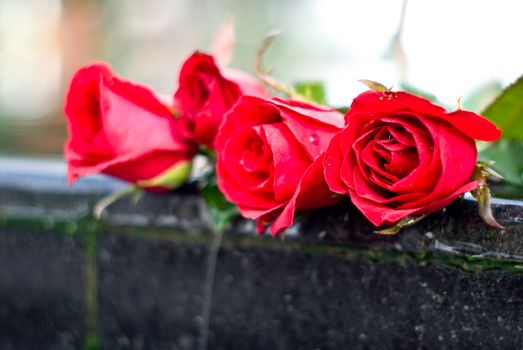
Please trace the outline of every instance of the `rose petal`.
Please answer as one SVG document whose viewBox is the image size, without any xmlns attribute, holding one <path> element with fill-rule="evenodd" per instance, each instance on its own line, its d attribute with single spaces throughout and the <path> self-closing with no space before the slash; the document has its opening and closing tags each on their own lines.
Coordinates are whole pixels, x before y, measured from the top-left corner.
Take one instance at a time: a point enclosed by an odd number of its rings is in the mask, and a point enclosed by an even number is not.
<svg viewBox="0 0 523 350">
<path fill-rule="evenodd" d="M 232 133 L 238 129 L 244 127 L 273 123 L 281 121 L 281 117 L 279 111 L 270 101 L 250 96 L 242 96 L 237 103 L 225 116 L 216 138 L 215 145 L 215 149 L 223 149 L 226 143 L 230 138 Z"/>
<path fill-rule="evenodd" d="M 302 146 L 294 137 L 294 136 L 283 123 L 277 123 L 273 124 L 267 124 L 262 126 L 272 151 L 274 170 L 274 196 L 277 201 L 286 201 L 293 195 L 299 182 L 305 171 L 310 165 L 312 161 L 302 147 Z"/>
<path fill-rule="evenodd" d="M 198 111 L 191 116 L 189 116 L 192 120 L 194 126 L 193 137 L 200 143 L 212 148 L 216 133 L 223 120 L 223 117 L 226 113 L 237 101 L 241 93 L 238 87 L 233 84 L 222 84 L 218 81 L 214 81 L 208 84 L 208 89 L 209 93 L 208 98 L 204 105 L 200 107 Z"/>
<path fill-rule="evenodd" d="M 112 84 L 102 84 L 101 89 L 102 101 L 101 99 L 102 119 L 105 133 L 115 153 L 130 155 L 141 154 L 146 150 L 152 149 L 161 150 L 179 150 L 188 148 L 187 144 L 177 137 L 175 121 L 169 110 L 159 102 L 150 90 L 144 87 L 121 81 L 115 79 Z"/>
<path fill-rule="evenodd" d="M 475 167 L 477 152 L 474 141 L 470 138 L 458 131 L 452 126 L 444 122 L 439 124 L 437 131 L 438 133 L 435 142 L 439 147 L 439 152 L 441 172 L 438 181 L 432 190 L 430 195 L 421 198 L 417 201 L 405 204 L 403 208 L 419 207 L 428 205 L 432 202 L 440 199 L 455 191 L 458 188 L 469 182 Z M 459 152 L 454 151 L 459 149 Z"/>
<path fill-rule="evenodd" d="M 389 173 L 393 174 L 399 178 L 402 178 L 410 173 L 414 169 L 419 165 L 418 155 L 416 149 L 412 147 L 406 149 L 390 153 L 392 156 L 390 162 L 384 164 L 383 168 Z"/>
<path fill-rule="evenodd" d="M 102 130 L 100 110 L 100 90 L 101 82 L 107 80 L 111 79 L 113 75 L 109 66 L 102 64 L 93 64 L 77 71 L 72 80 L 67 94 L 65 106 L 65 114 L 68 120 L 68 132 L 69 136 L 64 149 L 65 157 L 68 162 L 79 162 L 82 164 L 96 164 L 111 159 L 113 154 L 106 137 Z M 74 181 L 77 176 L 72 175 L 68 177 L 69 182 Z"/>
<path fill-rule="evenodd" d="M 272 152 L 268 146 L 264 131 L 259 127 L 243 127 L 232 133 L 229 141 L 223 149 L 220 156 L 232 180 L 237 183 L 241 183 L 245 190 L 251 191 L 271 193 L 273 192 L 272 156 Z M 245 164 L 244 155 L 249 152 L 250 142 L 257 142 L 260 147 L 259 151 L 264 153 L 258 155 L 257 162 L 255 171 L 249 167 L 253 164 Z"/>
<path fill-rule="evenodd" d="M 471 181 L 453 192 L 445 197 L 432 201 L 422 208 L 422 210 L 418 211 L 420 214 L 431 213 L 440 210 L 444 208 L 454 201 L 457 197 L 467 192 L 474 190 L 478 186 L 477 181 Z"/>
<path fill-rule="evenodd" d="M 238 208 L 241 214 L 246 218 L 254 220 L 261 218 L 265 218 L 266 221 L 270 217 L 272 223 L 273 219 L 279 215 L 279 210 L 284 207 L 286 203 L 281 203 L 269 209 L 263 209 L 250 207 L 247 205 L 239 205 Z"/>
<path fill-rule="evenodd" d="M 378 158 L 378 154 L 373 150 L 374 143 L 375 141 L 370 142 L 361 153 L 360 158 L 364 164 L 370 168 L 369 171 L 365 171 L 366 175 L 369 176 L 373 173 L 376 173 L 380 176 L 389 181 L 394 183 L 398 181 L 398 178 L 395 173 L 386 171 L 383 167 L 387 165 L 382 158 Z"/>
<path fill-rule="evenodd" d="M 104 65 L 94 65 L 79 70 L 72 81 L 65 109 L 69 120 L 70 130 L 70 138 L 65 145 L 65 153 L 68 164 L 68 180 L 72 182 L 81 176 L 103 172 L 132 183 L 153 178 L 179 162 L 190 160 L 196 151 L 193 146 L 185 143 L 178 131 L 177 123 L 168 109 L 149 88 L 120 79 L 112 74 L 109 67 Z"/>
<path fill-rule="evenodd" d="M 297 140 L 299 140 L 312 159 L 316 158 L 325 151 L 330 141 L 336 132 L 344 126 L 343 115 L 337 111 L 303 103 L 298 103 L 291 100 L 284 101 L 276 98 L 271 101 L 279 108 L 281 116 L 284 122 L 293 134 Z"/>
<path fill-rule="evenodd" d="M 301 114 L 305 116 L 314 115 L 314 119 L 320 122 L 331 126 L 337 129 L 342 129 L 345 125 L 343 115 L 339 112 L 330 108 L 324 106 L 293 100 L 285 100 L 276 97 L 272 99 L 273 103 L 277 105 L 286 109 L 290 109 L 297 113 Z"/>
<path fill-rule="evenodd" d="M 415 144 L 419 162 L 418 166 L 407 175 L 386 189 L 396 193 L 409 193 L 414 191 L 425 192 L 434 187 L 440 174 L 439 146 L 432 140 L 437 134 L 436 122 L 419 116 L 415 118 L 404 118 L 404 120 L 397 118 L 391 118 L 386 120 L 400 124 L 404 129 L 412 135 Z M 427 131 L 430 127 L 431 132 Z"/>
<path fill-rule="evenodd" d="M 446 114 L 446 120 L 458 129 L 473 139 L 484 141 L 497 141 L 501 136 L 501 131 L 491 122 L 485 118 L 479 115 L 469 111 L 458 110 Z"/>
<path fill-rule="evenodd" d="M 107 165 L 104 173 L 124 180 L 131 183 L 135 183 L 141 180 L 148 180 L 153 177 L 162 173 L 174 165 L 182 161 L 192 160 L 186 156 L 183 152 L 178 153 L 170 151 L 153 151 L 150 153 L 143 154 L 139 157 L 134 159 L 129 159 L 125 161 L 113 162 Z"/>
<path fill-rule="evenodd" d="M 390 196 L 389 192 L 380 188 L 369 182 L 368 177 L 364 174 L 360 168 L 357 167 L 353 169 L 353 181 L 352 186 L 349 186 L 350 189 L 359 196 L 366 199 L 380 203 L 386 201 Z"/>
<path fill-rule="evenodd" d="M 212 56 L 200 52 L 196 52 L 184 62 L 179 75 L 179 86 L 173 97 L 183 113 L 181 118 L 186 119 L 190 125 L 189 130 L 192 138 L 198 143 L 213 149 L 217 132 L 225 114 L 229 111 L 242 95 L 249 94 L 269 98 L 269 95 L 255 79 L 240 72 L 231 70 L 221 71 Z"/>
<path fill-rule="evenodd" d="M 236 83 L 240 89 L 242 94 L 249 96 L 253 96 L 265 99 L 269 99 L 272 97 L 255 78 L 250 75 L 238 70 L 230 69 L 225 69 L 221 72 L 225 78 Z"/>
<path fill-rule="evenodd" d="M 350 190 L 349 194 L 352 202 L 370 222 L 376 226 L 380 226 L 386 223 L 392 224 L 397 222 L 403 218 L 415 212 L 417 209 L 396 209 L 392 208 L 386 204 L 383 204 L 360 196 L 356 193 Z"/>
<path fill-rule="evenodd" d="M 256 230 L 259 235 L 260 235 L 264 234 L 267 229 L 279 214 L 276 210 L 265 215 L 259 217 L 256 222 Z"/>
<path fill-rule="evenodd" d="M 437 116 L 445 113 L 444 108 L 435 105 L 423 98 L 404 92 L 397 92 L 387 91 L 383 92 L 373 91 L 366 91 L 355 98 L 352 103 L 350 109 L 345 116 L 346 122 L 350 122 L 353 116 L 357 115 L 364 116 L 368 119 L 378 119 L 383 116 L 392 116 L 397 113 L 412 111 L 411 112 L 421 115 L 433 115 Z"/>
<path fill-rule="evenodd" d="M 304 174 L 293 196 L 286 205 L 281 213 L 272 224 L 270 232 L 274 237 L 289 227 L 293 225 L 294 221 L 294 214 L 296 210 L 305 210 L 318 208 L 332 205 L 342 200 L 333 194 L 329 189 L 322 174 L 323 170 L 324 157 L 320 155 L 311 165 Z"/>
<path fill-rule="evenodd" d="M 341 142 L 346 139 L 345 135 L 346 133 L 344 128 L 344 130 L 335 135 L 332 139 L 325 154 L 324 161 L 324 175 L 327 183 L 331 191 L 341 194 L 345 194 L 347 191 L 347 185 L 341 180 L 341 168 L 344 163 L 344 158 L 346 150 L 342 145 Z"/>
<path fill-rule="evenodd" d="M 400 126 L 399 126 L 392 125 L 388 127 L 388 130 L 395 140 L 396 140 L 401 144 L 405 146 L 415 146 L 415 142 L 410 132 L 409 132 L 402 127 Z"/>
<path fill-rule="evenodd" d="M 245 190 L 242 184 L 236 183 L 227 170 L 223 162 L 218 161 L 216 165 L 217 175 L 217 186 L 229 202 L 236 203 L 239 207 L 243 205 L 254 208 L 258 208 L 261 210 L 271 210 L 281 204 L 275 200 L 271 194 L 261 192 L 253 193 Z"/>
</svg>

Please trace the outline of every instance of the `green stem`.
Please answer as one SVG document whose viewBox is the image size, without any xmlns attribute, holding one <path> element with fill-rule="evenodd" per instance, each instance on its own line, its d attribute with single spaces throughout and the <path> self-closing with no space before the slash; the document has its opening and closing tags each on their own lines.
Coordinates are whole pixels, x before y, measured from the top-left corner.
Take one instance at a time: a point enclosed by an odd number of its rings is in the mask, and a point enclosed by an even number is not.
<svg viewBox="0 0 523 350">
<path fill-rule="evenodd" d="M 105 209 L 112 204 L 118 200 L 124 197 L 137 193 L 141 191 L 140 189 L 134 186 L 130 186 L 120 191 L 114 192 L 104 197 L 99 201 L 95 204 L 93 211 L 93 215 L 95 219 L 100 220 L 102 214 Z"/>
<path fill-rule="evenodd" d="M 206 350 L 208 346 L 208 340 L 210 324 L 210 317 L 211 311 L 215 277 L 218 253 L 222 242 L 223 234 L 223 229 L 220 229 L 214 232 L 213 238 L 210 249 L 204 288 L 204 292 L 202 316 L 202 322 L 200 328 L 200 350 Z"/>
<path fill-rule="evenodd" d="M 270 46 L 274 40 L 279 34 L 278 32 L 270 34 L 266 37 L 260 46 L 257 52 L 256 57 L 256 61 L 255 68 L 257 75 L 262 82 L 268 87 L 279 93 L 283 94 L 292 99 L 304 102 L 314 103 L 314 102 L 305 97 L 274 78 L 266 70 L 263 62 L 263 58 L 267 50 Z"/>
<path fill-rule="evenodd" d="M 84 342 L 84 350 L 99 350 L 99 345 L 97 331 L 97 255 L 98 235 L 98 231 L 96 227 L 87 230 L 85 237 L 86 243 L 85 277 L 85 296 L 86 318 L 86 334 Z"/>
</svg>

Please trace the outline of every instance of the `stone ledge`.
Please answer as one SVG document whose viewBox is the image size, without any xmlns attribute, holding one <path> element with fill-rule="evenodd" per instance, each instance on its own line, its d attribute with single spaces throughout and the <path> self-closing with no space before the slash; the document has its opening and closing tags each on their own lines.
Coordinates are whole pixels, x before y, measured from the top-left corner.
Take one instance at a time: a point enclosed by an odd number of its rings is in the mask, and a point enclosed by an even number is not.
<svg viewBox="0 0 523 350">
<path fill-rule="evenodd" d="M 345 245 L 381 249 L 388 249 L 418 253 L 437 252 L 476 257 L 499 258 L 523 262 L 523 201 L 499 199 L 493 199 L 493 210 L 500 223 L 505 226 L 504 230 L 493 229 L 483 223 L 477 214 L 475 200 L 467 197 L 457 201 L 443 211 L 431 215 L 414 227 L 405 229 L 397 236 L 379 236 L 374 233 L 374 227 L 351 205 L 346 202 L 339 205 L 299 215 L 296 225 L 288 231 L 286 239 L 318 244 Z M 95 176 L 82 179 L 72 186 L 67 185 L 65 178 L 65 165 L 60 161 L 37 162 L 31 167 L 31 162 L 23 161 L 24 167 L 14 166 L 21 161 L 17 159 L 0 158 L 0 168 L 12 171 L 0 174 L 0 217 L 19 218 L 34 218 L 65 221 L 90 219 L 93 206 L 102 196 L 125 187 L 124 183 L 102 176 Z M 189 185 L 168 195 L 146 194 L 137 204 L 129 199 L 123 199 L 113 204 L 104 212 L 103 222 L 112 225 L 127 225 L 141 227 L 161 227 L 184 231 L 209 232 L 210 226 L 205 206 L 195 187 Z M 254 235 L 254 226 L 251 221 L 238 219 L 226 233 Z"/>
<path fill-rule="evenodd" d="M 396 236 L 376 236 L 372 227 L 349 203 L 301 215 L 283 242 L 276 238 L 255 236 L 252 222 L 239 219 L 229 227 L 217 256 L 209 332 L 209 349 L 325 349 L 463 348 L 518 348 L 522 342 L 523 280 L 523 203 L 518 201 L 495 200 L 494 211 L 506 230 L 498 231 L 487 227 L 477 217 L 474 200 L 464 199 Z M 193 349 L 199 346 L 209 257 L 213 240 L 204 204 L 192 185 L 166 196 L 148 194 L 136 205 L 129 200 L 122 200 L 109 207 L 98 224 L 91 219 L 91 211 L 96 201 L 111 191 L 123 188 L 122 183 L 100 176 L 85 178 L 70 188 L 65 182 L 65 167 L 61 161 L 31 162 L 0 157 L 0 349 L 79 349 L 84 344 L 86 349 Z"/>
</svg>

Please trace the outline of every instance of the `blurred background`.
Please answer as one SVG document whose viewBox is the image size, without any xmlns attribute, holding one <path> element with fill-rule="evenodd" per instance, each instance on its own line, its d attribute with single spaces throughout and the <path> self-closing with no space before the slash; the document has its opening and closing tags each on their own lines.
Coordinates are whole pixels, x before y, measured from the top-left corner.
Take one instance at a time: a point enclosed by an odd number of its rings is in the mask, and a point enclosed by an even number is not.
<svg viewBox="0 0 523 350">
<path fill-rule="evenodd" d="M 520 18 L 523 11 L 523 3 L 517 0 L 479 1 L 468 0 L 454 1 L 391 0 L 387 1 L 299 0 L 268 0 L 262 1 L 222 0 L 0 0 L 0 153 L 60 154 L 66 133 L 62 111 L 64 94 L 70 77 L 77 68 L 92 61 L 108 61 L 120 76 L 149 85 L 158 92 L 171 94 L 175 90 L 178 71 L 184 59 L 196 49 L 207 50 L 215 32 L 231 17 L 236 21 L 238 43 L 232 66 L 252 72 L 256 49 L 267 34 L 277 29 L 283 31 L 266 56 L 266 64 L 278 79 L 290 84 L 300 81 L 323 81 L 326 85 L 328 102 L 335 106 L 347 106 L 364 87 L 356 81 L 363 78 L 378 81 L 386 85 L 429 92 L 445 105 L 454 108 L 458 99 L 463 96 L 465 108 L 479 111 L 504 87 L 523 73 L 523 50 Z"/>
</svg>

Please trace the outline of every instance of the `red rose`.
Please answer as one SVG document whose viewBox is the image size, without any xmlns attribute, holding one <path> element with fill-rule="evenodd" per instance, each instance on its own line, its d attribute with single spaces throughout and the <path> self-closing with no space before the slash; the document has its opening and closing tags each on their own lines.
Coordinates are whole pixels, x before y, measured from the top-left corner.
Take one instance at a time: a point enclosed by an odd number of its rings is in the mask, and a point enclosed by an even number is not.
<svg viewBox="0 0 523 350">
<path fill-rule="evenodd" d="M 343 116 L 336 111 L 295 101 L 275 99 L 269 100 L 248 96 L 244 96 L 226 116 L 216 139 L 218 186 L 228 200 L 236 204 L 243 216 L 252 219 L 258 219 L 257 229 L 260 234 L 272 223 L 271 232 L 274 236 L 292 225 L 295 211 L 311 209 L 331 205 L 338 201 L 326 185 L 323 174 L 323 154 L 330 140 L 344 125 Z"/>
<path fill-rule="evenodd" d="M 357 96 L 345 117 L 347 126 L 333 138 L 325 155 L 325 176 L 330 189 L 338 193 L 348 195 L 357 208 L 376 226 L 384 224 L 391 225 L 408 216 L 427 214 L 442 209 L 460 195 L 477 187 L 477 181 L 470 181 L 475 167 L 477 152 L 474 140 L 493 141 L 499 138 L 501 133 L 492 123 L 475 113 L 459 110 L 449 113 L 425 99 L 403 92 L 369 91 Z"/>
<path fill-rule="evenodd" d="M 261 97 L 270 97 L 259 83 L 252 77 L 240 71 L 230 70 L 220 71 L 212 56 L 197 52 L 186 60 L 181 69 L 179 80 L 179 86 L 174 96 L 181 113 L 181 117 L 186 123 L 189 134 L 189 138 L 214 150 L 214 141 L 218 129 L 223 119 L 223 115 L 233 106 L 242 95 L 251 95 Z"/>
<path fill-rule="evenodd" d="M 65 110 L 69 125 L 69 138 L 65 146 L 65 157 L 68 163 L 68 181 L 73 182 L 79 177 L 100 172 L 117 177 L 141 187 L 156 190 L 174 188 L 181 184 L 186 178 L 190 169 L 191 160 L 195 152 L 194 148 L 185 143 L 177 130 L 177 121 L 167 106 L 161 103 L 150 89 L 122 80 L 113 75 L 109 67 L 100 63 L 80 69 L 73 78 L 67 95 Z"/>
</svg>

